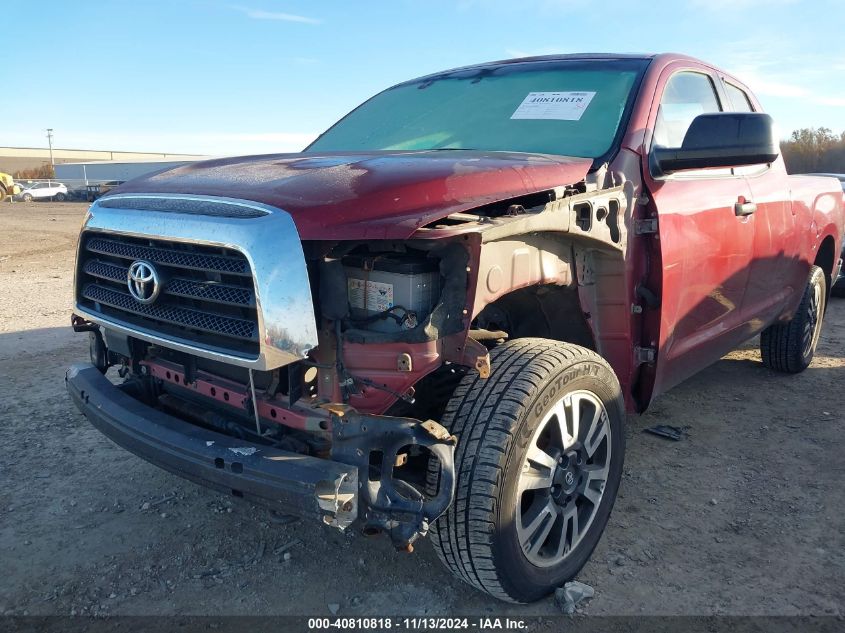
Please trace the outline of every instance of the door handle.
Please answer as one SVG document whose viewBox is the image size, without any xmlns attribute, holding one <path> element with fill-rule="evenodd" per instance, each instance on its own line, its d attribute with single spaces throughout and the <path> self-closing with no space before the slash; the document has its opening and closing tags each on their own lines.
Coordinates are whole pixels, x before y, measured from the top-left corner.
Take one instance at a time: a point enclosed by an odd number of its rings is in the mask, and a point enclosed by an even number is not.
<svg viewBox="0 0 845 633">
<path fill-rule="evenodd" d="M 757 210 L 757 206 L 754 202 L 746 200 L 744 196 L 740 196 L 734 206 L 735 214 L 738 217 L 743 217 L 751 215 Z"/>
</svg>

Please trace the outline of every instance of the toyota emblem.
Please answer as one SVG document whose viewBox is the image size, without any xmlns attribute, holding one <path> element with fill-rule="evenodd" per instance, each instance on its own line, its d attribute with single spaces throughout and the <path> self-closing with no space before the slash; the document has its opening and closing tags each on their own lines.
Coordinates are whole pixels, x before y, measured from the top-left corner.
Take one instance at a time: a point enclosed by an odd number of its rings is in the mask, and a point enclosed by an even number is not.
<svg viewBox="0 0 845 633">
<path fill-rule="evenodd" d="M 150 304 L 156 300 L 160 291 L 160 280 L 157 272 L 150 262 L 139 260 L 132 263 L 128 269 L 127 280 L 127 284 L 130 294 L 139 302 L 143 304 Z"/>
</svg>

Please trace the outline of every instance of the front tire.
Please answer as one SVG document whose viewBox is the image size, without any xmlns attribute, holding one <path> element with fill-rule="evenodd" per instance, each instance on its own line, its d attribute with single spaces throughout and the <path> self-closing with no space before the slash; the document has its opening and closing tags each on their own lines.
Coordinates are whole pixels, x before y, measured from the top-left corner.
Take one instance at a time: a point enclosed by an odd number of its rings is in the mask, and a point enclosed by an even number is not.
<svg viewBox="0 0 845 633">
<path fill-rule="evenodd" d="M 620 483 L 624 453 L 624 407 L 619 383 L 608 363 L 594 352 L 578 346 L 544 339 L 519 339 L 501 345 L 491 352 L 493 373 L 486 381 L 473 373 L 464 377 L 448 404 L 442 422 L 459 439 L 456 454 L 457 489 L 454 502 L 432 527 L 432 539 L 441 561 L 459 578 L 499 599 L 514 602 L 530 602 L 542 598 L 576 575 L 588 560 L 607 523 Z"/>
<path fill-rule="evenodd" d="M 32 202 L 33 198 L 31 194 L 25 194 L 22 196 L 22 200 L 25 202 Z"/>
<path fill-rule="evenodd" d="M 771 325 L 762 332 L 760 342 L 762 362 L 771 369 L 786 373 L 799 373 L 808 367 L 813 358 L 820 334 L 826 305 L 827 291 L 826 277 L 823 270 L 817 266 L 813 266 L 810 271 L 807 285 L 799 307 L 791 320 Z"/>
<path fill-rule="evenodd" d="M 57 193 L 55 197 L 56 201 L 61 202 L 65 201 L 66 199 L 66 195 L 63 193 Z"/>
</svg>

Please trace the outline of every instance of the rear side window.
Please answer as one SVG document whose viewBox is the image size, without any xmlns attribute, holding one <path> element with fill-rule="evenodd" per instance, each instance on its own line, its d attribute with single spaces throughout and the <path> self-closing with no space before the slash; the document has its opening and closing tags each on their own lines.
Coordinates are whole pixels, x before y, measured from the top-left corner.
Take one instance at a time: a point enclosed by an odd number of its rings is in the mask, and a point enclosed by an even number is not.
<svg viewBox="0 0 845 633">
<path fill-rule="evenodd" d="M 729 83 L 725 83 L 726 91 L 734 112 L 754 112 L 753 108 L 747 94 L 739 88 Z"/>
<path fill-rule="evenodd" d="M 673 75 L 666 85 L 660 104 L 654 132 L 654 144 L 666 147 L 680 147 L 693 118 L 702 114 L 722 111 L 712 80 L 708 75 L 696 72 L 686 71 Z"/>
</svg>

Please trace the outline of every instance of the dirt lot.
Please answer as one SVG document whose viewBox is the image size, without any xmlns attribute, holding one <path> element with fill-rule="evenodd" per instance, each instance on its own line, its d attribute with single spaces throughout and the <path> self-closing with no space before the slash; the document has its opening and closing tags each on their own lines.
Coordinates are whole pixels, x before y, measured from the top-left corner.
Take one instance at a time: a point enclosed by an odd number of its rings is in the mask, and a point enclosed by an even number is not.
<svg viewBox="0 0 845 633">
<path fill-rule="evenodd" d="M 125 453 L 92 428 L 67 400 L 63 382 L 64 369 L 72 360 L 87 359 L 87 339 L 68 328 L 74 242 L 86 205 L 73 203 L 0 204 L 0 400 L 3 404 L 0 431 L 0 546 L 0 614 L 329 614 L 329 604 L 341 615 L 428 614 L 526 615 L 559 613 L 553 599 L 526 606 L 500 604 L 453 579 L 442 569 L 427 541 L 412 555 L 394 553 L 386 539 L 371 539 L 301 522 L 285 523 L 269 512 L 194 486 Z M 779 376 L 762 368 L 755 343 L 735 352 L 657 401 L 647 415 L 628 418 L 628 456 L 621 492 L 603 540 L 578 579 L 595 587 L 597 596 L 582 609 L 589 614 L 845 614 L 845 450 L 842 384 L 845 377 L 845 300 L 832 301 L 815 362 L 800 376 Z M 687 428 L 684 441 L 674 442 L 642 433 L 643 428 L 662 422 Z"/>
</svg>

